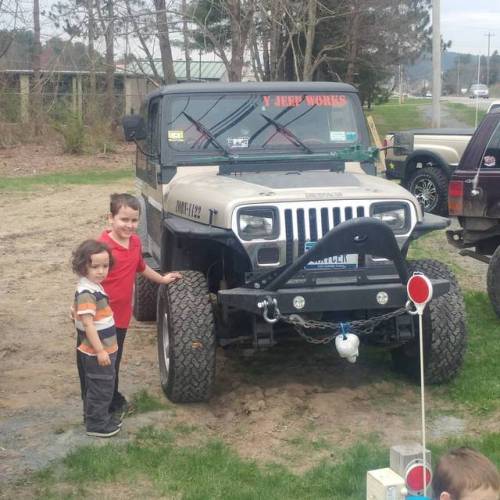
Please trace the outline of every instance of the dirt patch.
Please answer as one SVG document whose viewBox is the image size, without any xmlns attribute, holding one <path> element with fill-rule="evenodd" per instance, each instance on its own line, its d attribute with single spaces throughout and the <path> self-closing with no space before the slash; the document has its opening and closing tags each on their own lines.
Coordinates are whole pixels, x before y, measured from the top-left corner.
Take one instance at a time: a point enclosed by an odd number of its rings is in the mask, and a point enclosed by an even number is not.
<svg viewBox="0 0 500 500">
<path fill-rule="evenodd" d="M 0 344 L 0 480 L 19 478 L 24 472 L 41 468 L 82 444 L 102 442 L 85 436 L 81 420 L 82 413 L 75 364 L 75 335 L 67 314 L 76 283 L 68 265 L 72 249 L 83 239 L 98 235 L 104 226 L 109 193 L 133 188 L 133 181 L 122 181 L 109 186 L 86 186 L 47 188 L 28 193 L 2 193 L 0 200 L 2 223 L 0 227 L 0 318 L 3 328 Z M 415 387 L 405 381 L 388 382 L 389 363 L 373 356 L 362 356 L 355 366 L 343 362 L 328 348 L 319 349 L 301 345 L 279 347 L 247 359 L 231 351 L 218 351 L 216 393 L 209 404 L 168 406 L 167 410 L 127 418 L 123 432 L 112 442 L 125 442 L 142 426 L 148 424 L 175 428 L 179 424 L 196 427 L 198 436 L 221 438 L 235 448 L 242 456 L 285 463 L 296 470 L 304 470 L 325 457 L 335 458 L 338 450 L 370 434 L 377 434 L 387 445 L 419 439 L 419 400 Z M 155 325 L 150 323 L 133 323 L 129 331 L 121 378 L 122 388 L 128 396 L 144 389 L 163 399 L 159 385 Z M 449 424 L 464 433 L 479 429 L 477 422 L 466 420 Z M 461 267 L 476 275 L 475 263 L 457 255 Z M 441 403 L 430 398 L 429 410 L 439 410 Z M 87 157 L 84 164 L 95 167 L 95 162 Z"/>
<path fill-rule="evenodd" d="M 43 144 L 21 144 L 0 149 L 0 176 L 18 177 L 57 172 L 78 172 L 84 170 L 110 170 L 132 166 L 135 152 L 135 144 L 119 143 L 116 147 L 116 152 L 101 153 L 96 155 L 70 155 L 63 152 L 62 145 L 55 141 L 51 141 Z"/>
</svg>

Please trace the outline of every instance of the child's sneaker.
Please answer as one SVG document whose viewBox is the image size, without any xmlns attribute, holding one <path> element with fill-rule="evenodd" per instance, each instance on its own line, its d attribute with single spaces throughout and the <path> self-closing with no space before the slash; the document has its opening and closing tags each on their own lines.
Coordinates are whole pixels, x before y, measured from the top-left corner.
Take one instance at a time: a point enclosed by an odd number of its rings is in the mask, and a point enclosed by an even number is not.
<svg viewBox="0 0 500 500">
<path fill-rule="evenodd" d="M 115 425 L 120 428 L 122 427 L 122 423 L 123 423 L 121 418 L 120 415 L 115 414 L 111 414 L 110 424 Z"/>
<path fill-rule="evenodd" d="M 117 433 L 122 429 L 113 422 L 110 422 L 105 428 L 100 430 L 94 431 L 87 430 L 86 433 L 89 436 L 99 437 L 106 438 L 111 437 L 117 434 Z"/>
</svg>

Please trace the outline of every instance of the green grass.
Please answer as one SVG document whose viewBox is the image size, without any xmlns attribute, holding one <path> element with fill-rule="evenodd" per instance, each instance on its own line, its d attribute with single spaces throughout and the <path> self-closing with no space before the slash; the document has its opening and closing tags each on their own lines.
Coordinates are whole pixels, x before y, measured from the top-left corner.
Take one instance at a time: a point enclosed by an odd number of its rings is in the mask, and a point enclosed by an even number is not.
<svg viewBox="0 0 500 500">
<path fill-rule="evenodd" d="M 162 401 L 149 394 L 146 390 L 142 390 L 132 396 L 132 402 L 136 409 L 135 413 L 143 413 L 153 411 L 162 410 L 166 410 L 167 406 L 165 402 L 167 400 Z"/>
<path fill-rule="evenodd" d="M 234 500 L 315 499 L 362 500 L 365 496 L 367 471 L 388 466 L 389 450 L 381 446 L 376 438 L 372 437 L 345 450 L 332 449 L 331 458 L 325 460 L 302 475 L 292 473 L 286 467 L 275 464 L 261 464 L 241 458 L 221 441 L 210 441 L 199 447 L 176 447 L 174 434 L 164 431 L 157 431 L 149 427 L 141 430 L 132 442 L 126 445 L 87 446 L 79 449 L 69 455 L 61 462 L 33 476 L 30 483 L 38 498 L 95 498 L 95 489 L 107 485 L 112 492 L 114 484 L 120 484 L 121 489 L 125 486 L 130 498 L 143 496 L 145 486 L 149 495 L 190 500 L 221 499 Z M 466 437 L 431 444 L 434 463 L 442 453 L 453 447 L 467 445 L 477 449 L 488 456 L 495 464 L 500 465 L 499 433 L 490 433 L 474 439 Z"/>
<path fill-rule="evenodd" d="M 373 106 L 371 110 L 367 110 L 365 114 L 373 116 L 379 135 L 382 140 L 389 131 L 393 131 L 417 128 L 422 128 L 430 125 L 425 119 L 422 112 L 421 107 L 429 102 L 425 100 L 410 100 L 402 104 L 391 101 L 385 104 Z"/>
<path fill-rule="evenodd" d="M 60 172 L 33 176 L 19 177 L 0 177 L 0 190 L 23 191 L 32 189 L 38 186 L 84 185 L 89 184 L 105 184 L 133 177 L 133 173 L 131 169 L 119 169 L 121 170 L 103 171 L 67 172 Z"/>
<path fill-rule="evenodd" d="M 469 344 L 463 369 L 457 378 L 446 385 L 441 387 L 432 388 L 434 394 L 443 398 L 448 398 L 457 403 L 464 406 L 473 413 L 481 415 L 500 409 L 500 365 L 498 361 L 500 357 L 499 322 L 491 306 L 485 293 L 479 292 L 466 292 L 465 296 L 469 337 Z"/>
<path fill-rule="evenodd" d="M 475 107 L 459 103 L 454 103 L 448 102 L 444 104 L 448 111 L 458 120 L 463 122 L 471 127 L 475 127 L 475 120 L 476 112 Z M 486 114 L 485 110 L 478 109 L 478 118 L 477 123 L 479 124 L 483 118 Z"/>
</svg>

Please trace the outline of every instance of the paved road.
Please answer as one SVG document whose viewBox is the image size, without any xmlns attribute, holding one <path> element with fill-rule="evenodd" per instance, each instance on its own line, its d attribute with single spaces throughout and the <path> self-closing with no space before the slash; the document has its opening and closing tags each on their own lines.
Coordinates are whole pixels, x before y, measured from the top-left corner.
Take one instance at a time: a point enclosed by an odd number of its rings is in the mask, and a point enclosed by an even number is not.
<svg viewBox="0 0 500 500">
<path fill-rule="evenodd" d="M 494 99 L 488 98 L 490 99 L 470 99 L 469 97 L 451 96 L 442 96 L 441 101 L 447 102 L 459 103 L 474 107 L 477 105 L 479 109 L 486 110 Z"/>
</svg>

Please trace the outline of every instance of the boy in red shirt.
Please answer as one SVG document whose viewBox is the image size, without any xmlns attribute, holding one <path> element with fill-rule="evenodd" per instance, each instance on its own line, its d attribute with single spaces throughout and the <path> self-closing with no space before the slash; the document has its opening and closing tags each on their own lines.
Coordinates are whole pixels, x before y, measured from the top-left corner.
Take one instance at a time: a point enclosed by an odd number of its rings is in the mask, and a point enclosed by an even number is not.
<svg viewBox="0 0 500 500">
<path fill-rule="evenodd" d="M 140 273 L 146 278 L 158 284 L 169 284 L 181 279 L 181 274 L 174 272 L 163 275 L 156 272 L 145 263 L 142 257 L 142 247 L 140 238 L 135 234 L 139 223 L 140 207 L 139 201 L 133 196 L 125 193 L 117 194 L 111 194 L 108 220 L 111 229 L 103 231 L 98 239 L 108 246 L 112 253 L 114 264 L 102 285 L 109 298 L 110 305 L 113 312 L 116 328 L 118 347 L 115 367 L 116 371 L 115 388 L 112 402 L 110 408 L 111 412 L 124 412 L 129 408 L 125 397 L 118 391 L 120 361 L 122 356 L 125 338 L 132 314 L 133 291 L 136 273 Z M 83 382 L 80 376 L 80 381 L 83 389 Z"/>
</svg>

